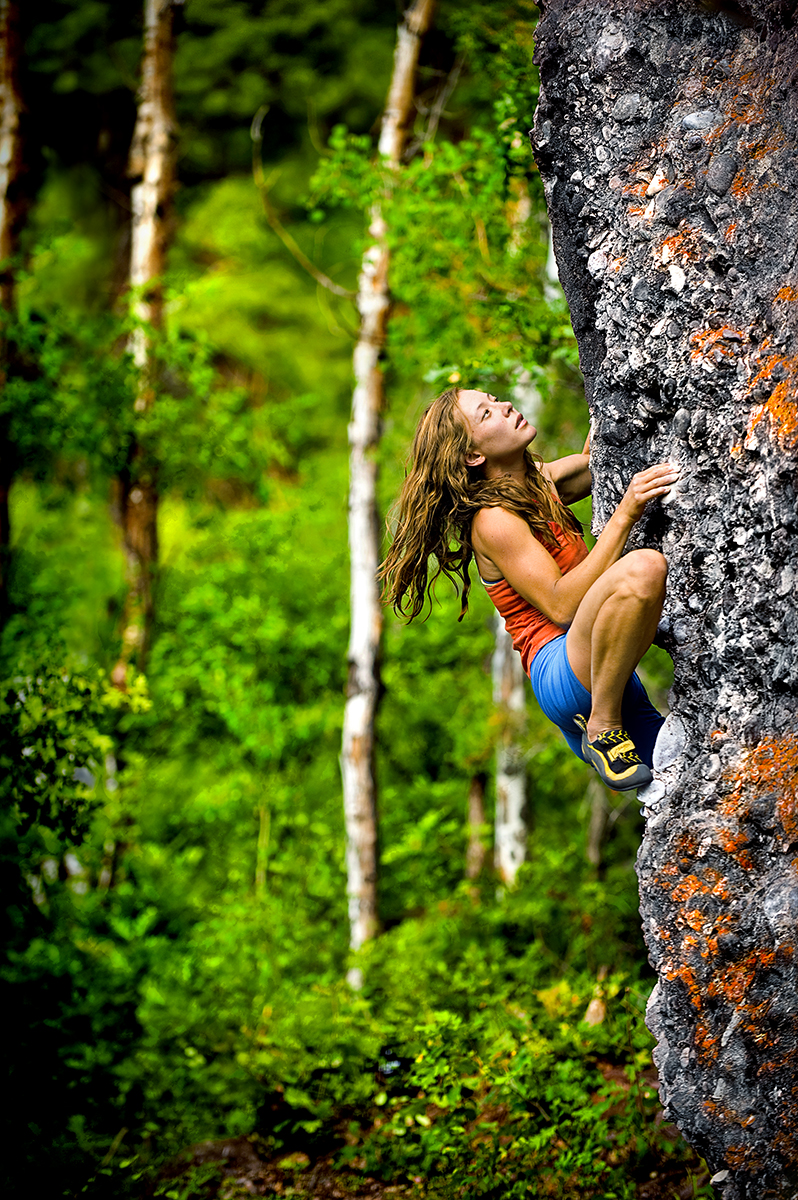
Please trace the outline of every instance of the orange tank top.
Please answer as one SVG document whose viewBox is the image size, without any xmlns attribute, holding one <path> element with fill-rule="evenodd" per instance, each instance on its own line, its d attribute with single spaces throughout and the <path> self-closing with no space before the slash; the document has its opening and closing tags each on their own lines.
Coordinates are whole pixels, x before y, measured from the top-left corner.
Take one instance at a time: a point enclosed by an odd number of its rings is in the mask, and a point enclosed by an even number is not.
<svg viewBox="0 0 798 1200">
<path fill-rule="evenodd" d="M 531 662 L 535 655 L 545 644 L 564 633 L 565 629 L 552 621 L 516 592 L 506 579 L 486 583 L 486 589 L 493 603 L 505 621 L 505 628 L 511 636 L 514 648 L 520 653 L 524 671 L 528 675 Z M 583 539 L 579 537 L 574 541 L 568 541 L 561 527 L 550 521 L 550 526 L 557 540 L 556 548 L 545 547 L 554 559 L 563 575 L 587 558 L 588 550 Z"/>
</svg>

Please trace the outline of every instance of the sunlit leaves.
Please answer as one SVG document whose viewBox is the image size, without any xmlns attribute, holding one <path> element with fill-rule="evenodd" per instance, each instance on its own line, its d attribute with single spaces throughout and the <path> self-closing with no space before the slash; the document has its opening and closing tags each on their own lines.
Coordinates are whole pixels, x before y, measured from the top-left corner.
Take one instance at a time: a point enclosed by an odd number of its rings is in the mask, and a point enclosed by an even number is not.
<svg viewBox="0 0 798 1200">
<path fill-rule="evenodd" d="M 114 745 L 102 726 L 107 726 L 108 686 L 96 670 L 38 663 L 31 672 L 0 681 L 0 796 L 11 813 L 16 827 L 23 833 L 38 825 L 53 831 L 59 840 L 73 841 L 87 830 L 92 811 L 102 800 L 103 792 L 94 788 L 105 778 L 106 760 Z M 140 711 L 149 704 L 142 680 L 129 697 L 113 696 L 114 707 L 123 703 Z"/>
</svg>

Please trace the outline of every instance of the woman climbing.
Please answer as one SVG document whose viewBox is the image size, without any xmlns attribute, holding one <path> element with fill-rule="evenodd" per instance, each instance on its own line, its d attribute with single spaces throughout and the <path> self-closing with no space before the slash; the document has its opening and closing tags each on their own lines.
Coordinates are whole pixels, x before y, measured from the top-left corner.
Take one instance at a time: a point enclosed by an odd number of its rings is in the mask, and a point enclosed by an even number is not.
<svg viewBox="0 0 798 1200">
<path fill-rule="evenodd" d="M 589 553 L 582 538 L 580 525 L 567 506 L 590 494 L 589 439 L 582 452 L 546 464 L 529 449 L 538 432 L 510 403 L 475 389 L 449 389 L 434 401 L 422 415 L 414 441 L 411 466 L 399 498 L 397 531 L 381 572 L 387 601 L 411 620 L 422 613 L 430 587 L 443 572 L 462 595 L 461 619 L 467 608 L 470 586 L 469 563 L 474 556 L 481 580 L 505 622 L 543 712 L 558 726 L 576 755 L 595 767 L 607 786 L 619 791 L 648 784 L 654 744 L 663 719 L 650 701 L 634 669 L 653 639 L 663 606 L 667 566 L 662 554 L 645 548 L 622 556 L 629 534 L 649 501 L 666 496 L 679 474 L 667 463 L 638 472 Z"/>
</svg>

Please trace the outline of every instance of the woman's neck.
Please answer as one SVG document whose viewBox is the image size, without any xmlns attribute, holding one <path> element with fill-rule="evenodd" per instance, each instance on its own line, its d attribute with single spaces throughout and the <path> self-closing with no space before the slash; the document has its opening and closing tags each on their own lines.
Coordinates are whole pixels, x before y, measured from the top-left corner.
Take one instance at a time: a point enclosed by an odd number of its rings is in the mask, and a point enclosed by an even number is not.
<svg viewBox="0 0 798 1200">
<path fill-rule="evenodd" d="M 527 471 L 526 457 L 522 456 L 521 458 L 501 463 L 486 463 L 483 476 L 488 480 L 497 479 L 503 477 L 509 477 L 520 483 L 526 481 Z"/>
</svg>

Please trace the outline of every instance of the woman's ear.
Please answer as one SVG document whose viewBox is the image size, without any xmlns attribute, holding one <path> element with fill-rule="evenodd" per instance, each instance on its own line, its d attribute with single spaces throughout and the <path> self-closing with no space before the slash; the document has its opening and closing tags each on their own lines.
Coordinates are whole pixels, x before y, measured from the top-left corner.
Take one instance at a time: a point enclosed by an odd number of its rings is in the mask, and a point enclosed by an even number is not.
<svg viewBox="0 0 798 1200">
<path fill-rule="evenodd" d="M 472 467 L 476 467 L 482 465 L 485 461 L 485 455 L 474 451 L 469 451 L 464 455 L 464 460 L 467 466 Z"/>
</svg>

